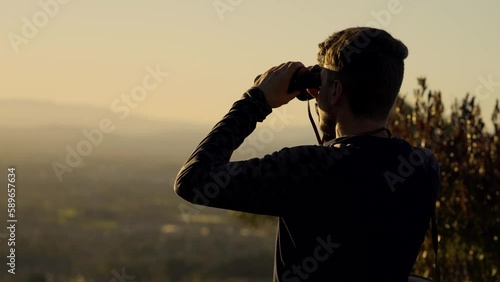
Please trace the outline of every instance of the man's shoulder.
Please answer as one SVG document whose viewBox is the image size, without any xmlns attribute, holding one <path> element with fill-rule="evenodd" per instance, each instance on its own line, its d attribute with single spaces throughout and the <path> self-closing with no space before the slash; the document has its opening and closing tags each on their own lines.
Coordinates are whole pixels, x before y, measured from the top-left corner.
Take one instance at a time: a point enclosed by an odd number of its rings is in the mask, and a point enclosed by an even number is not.
<svg viewBox="0 0 500 282">
<path fill-rule="evenodd" d="M 417 154 L 423 158 L 425 160 L 425 164 L 429 166 L 430 168 L 434 170 L 439 171 L 439 168 L 438 161 L 433 152 L 429 149 L 421 147 L 412 147 L 412 152 L 413 154 Z"/>
<path fill-rule="evenodd" d="M 308 145 L 301 145 L 290 147 L 284 147 L 276 153 L 288 154 L 292 156 L 299 156 L 305 158 L 316 158 L 331 157 L 335 159 L 339 159 L 350 155 L 360 147 L 352 144 L 339 144 L 336 146 Z"/>
</svg>

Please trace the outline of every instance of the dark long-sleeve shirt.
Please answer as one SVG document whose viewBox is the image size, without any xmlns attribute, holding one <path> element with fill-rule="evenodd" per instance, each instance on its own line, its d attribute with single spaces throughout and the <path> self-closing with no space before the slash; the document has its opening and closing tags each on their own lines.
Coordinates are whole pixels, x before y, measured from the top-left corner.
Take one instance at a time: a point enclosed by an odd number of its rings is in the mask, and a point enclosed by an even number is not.
<svg viewBox="0 0 500 282">
<path fill-rule="evenodd" d="M 219 208 L 279 217 L 275 257 L 274 281 L 292 282 L 309 281 L 407 281 L 429 225 L 431 215 L 440 181 L 439 169 L 436 160 L 430 151 L 412 146 L 399 137 L 385 138 L 368 135 L 353 136 L 336 140 L 338 144 L 309 145 L 286 148 L 263 157 L 230 162 L 231 155 L 254 130 L 258 121 L 262 122 L 272 111 L 260 89 L 253 87 L 244 94 L 198 146 L 179 172 L 175 184 L 175 191 L 179 196 L 192 203 Z"/>
</svg>

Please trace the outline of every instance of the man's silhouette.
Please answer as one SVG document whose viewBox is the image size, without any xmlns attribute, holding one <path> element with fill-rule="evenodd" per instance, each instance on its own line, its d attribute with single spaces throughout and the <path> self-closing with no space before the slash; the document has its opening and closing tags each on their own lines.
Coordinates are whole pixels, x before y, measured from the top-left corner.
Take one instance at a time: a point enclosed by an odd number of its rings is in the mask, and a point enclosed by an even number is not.
<svg viewBox="0 0 500 282">
<path fill-rule="evenodd" d="M 403 139 L 392 137 L 386 127 L 387 119 L 403 80 L 404 60 L 408 54 L 406 46 L 383 30 L 368 28 L 350 28 L 333 34 L 319 45 L 318 61 L 321 68 L 321 88 L 307 91 L 316 98 L 321 130 L 330 140 L 322 145 L 306 145 L 283 149 L 266 156 L 243 161 L 230 162 L 231 155 L 255 128 L 257 122 L 261 122 L 276 108 L 286 104 L 300 93 L 286 93 L 293 73 L 304 65 L 298 62 L 288 62 L 270 69 L 233 105 L 229 112 L 212 130 L 196 149 L 179 172 L 175 184 L 175 193 L 189 202 L 213 207 L 280 217 L 276 243 L 274 281 L 407 281 L 428 228 L 440 179 L 437 161 L 428 150 L 413 147 Z"/>
</svg>

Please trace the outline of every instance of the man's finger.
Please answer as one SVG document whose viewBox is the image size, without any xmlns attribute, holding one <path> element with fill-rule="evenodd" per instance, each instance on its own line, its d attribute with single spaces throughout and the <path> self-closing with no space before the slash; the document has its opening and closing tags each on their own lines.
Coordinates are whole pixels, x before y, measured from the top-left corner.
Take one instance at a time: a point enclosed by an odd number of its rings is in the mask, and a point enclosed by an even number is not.
<svg viewBox="0 0 500 282">
<path fill-rule="evenodd" d="M 304 67 L 306 67 L 300 62 L 287 62 L 285 68 L 286 66 L 287 70 L 291 69 L 293 71 L 299 68 Z"/>
<path fill-rule="evenodd" d="M 271 69 L 272 71 L 276 71 L 282 69 L 286 64 L 287 63 L 283 63 L 279 65 L 272 68 Z"/>
<path fill-rule="evenodd" d="M 301 62 L 288 62 L 286 65 L 286 70 L 285 68 L 286 73 L 285 77 L 289 80 L 290 80 L 295 72 L 300 68 L 305 67 Z"/>
</svg>

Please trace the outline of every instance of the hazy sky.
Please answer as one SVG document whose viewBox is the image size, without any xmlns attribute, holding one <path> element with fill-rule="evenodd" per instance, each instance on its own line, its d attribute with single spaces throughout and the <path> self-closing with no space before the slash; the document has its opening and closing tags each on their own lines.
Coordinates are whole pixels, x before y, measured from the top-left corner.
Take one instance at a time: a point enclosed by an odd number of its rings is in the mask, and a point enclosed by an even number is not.
<svg viewBox="0 0 500 282">
<path fill-rule="evenodd" d="M 127 111 L 146 115 L 152 118 L 182 119 L 199 123 L 216 122 L 252 83 L 255 76 L 273 66 L 289 60 L 296 60 L 308 65 L 316 63 L 317 44 L 333 32 L 352 26 L 380 26 L 405 43 L 410 51 L 406 64 L 406 73 L 401 92 L 411 96 L 418 76 L 426 76 L 431 89 L 442 90 L 447 103 L 455 97 L 464 97 L 465 93 L 478 91 L 485 116 L 488 120 L 494 103 L 500 92 L 500 1 L 421 1 L 401 0 L 354 1 L 216 0 L 193 1 L 73 0 L 2 0 L 0 4 L 2 42 L 0 46 L 0 99 L 11 98 L 49 100 L 59 104 L 74 103 L 108 108 L 117 116 Z M 305 115 L 299 122 L 307 123 L 304 104 L 294 100 L 288 106 L 288 111 Z M 121 95 L 129 95 L 133 90 L 139 98 L 131 105 L 120 100 Z M 150 74 L 156 67 L 169 75 L 160 74 L 156 81 Z M 150 89 L 141 93 L 144 85 Z M 30 113 L 34 119 L 37 113 Z"/>
</svg>

